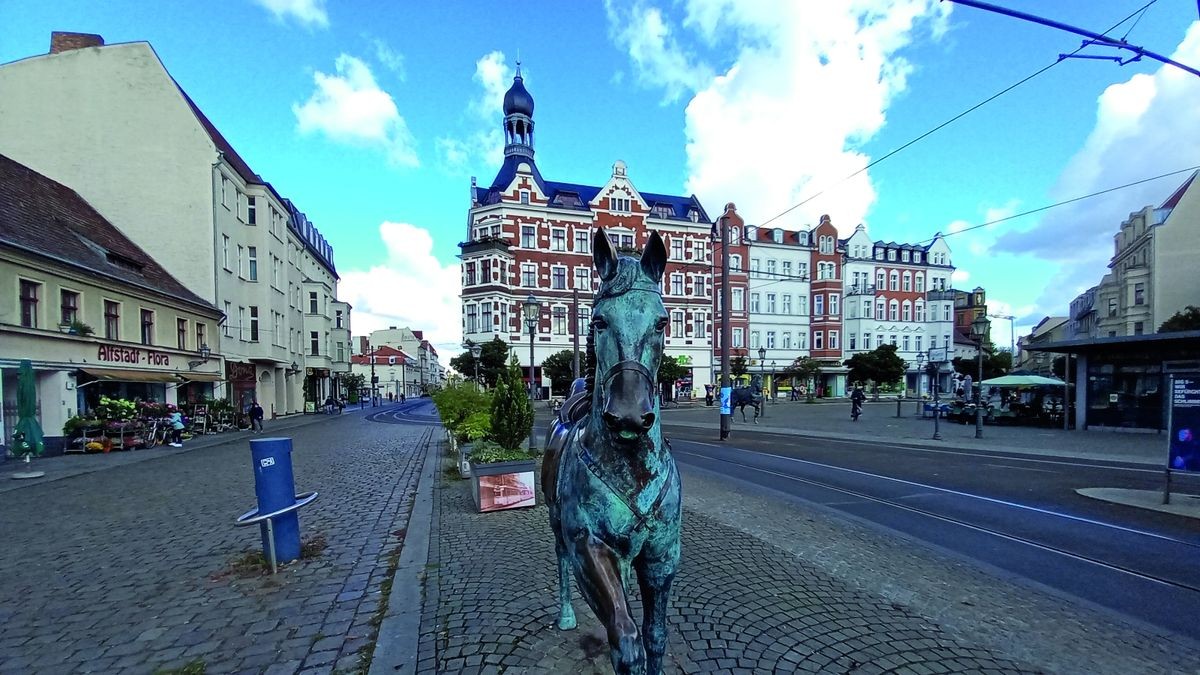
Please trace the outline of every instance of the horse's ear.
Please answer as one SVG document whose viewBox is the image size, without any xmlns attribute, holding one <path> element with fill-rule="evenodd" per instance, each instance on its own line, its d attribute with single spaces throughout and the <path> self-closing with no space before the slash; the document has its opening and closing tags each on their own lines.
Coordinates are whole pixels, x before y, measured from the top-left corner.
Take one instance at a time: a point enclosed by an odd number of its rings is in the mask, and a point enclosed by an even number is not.
<svg viewBox="0 0 1200 675">
<path fill-rule="evenodd" d="M 641 267 L 646 274 L 657 282 L 661 282 L 666 267 L 667 253 L 663 240 L 657 232 L 653 230 L 641 257 Z"/>
<path fill-rule="evenodd" d="M 602 227 L 597 227 L 593 239 L 593 261 L 602 281 L 609 281 L 616 275 L 618 267 L 618 260 L 616 252 Z"/>
</svg>

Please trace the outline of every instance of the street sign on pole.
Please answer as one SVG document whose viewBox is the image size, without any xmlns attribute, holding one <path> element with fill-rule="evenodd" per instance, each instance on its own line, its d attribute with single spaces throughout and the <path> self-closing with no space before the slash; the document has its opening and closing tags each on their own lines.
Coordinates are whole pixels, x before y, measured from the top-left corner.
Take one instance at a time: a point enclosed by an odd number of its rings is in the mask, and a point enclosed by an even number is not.
<svg viewBox="0 0 1200 675">
<path fill-rule="evenodd" d="M 1168 436 L 1168 456 L 1163 503 L 1168 505 L 1170 498 L 1171 476 L 1172 471 L 1200 473 L 1200 373 L 1172 374 L 1169 379 Z"/>
</svg>

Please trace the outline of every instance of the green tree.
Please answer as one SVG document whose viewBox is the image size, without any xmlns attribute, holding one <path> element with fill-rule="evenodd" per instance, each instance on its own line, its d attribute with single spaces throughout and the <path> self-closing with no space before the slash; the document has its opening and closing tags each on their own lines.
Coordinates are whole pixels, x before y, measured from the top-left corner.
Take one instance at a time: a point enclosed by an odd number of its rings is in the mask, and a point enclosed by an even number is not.
<svg viewBox="0 0 1200 675">
<path fill-rule="evenodd" d="M 894 383 L 902 378 L 908 365 L 897 353 L 897 345 L 885 344 L 870 352 L 859 353 L 843 363 L 849 368 L 848 378 L 850 382 L 871 382 L 877 385 Z"/>
<path fill-rule="evenodd" d="M 490 341 L 483 343 L 479 363 L 479 377 L 482 384 L 487 387 L 494 386 L 505 368 L 508 358 L 509 346 L 497 336 Z M 472 356 L 469 347 L 476 343 L 469 341 L 465 344 L 468 349 L 458 356 L 451 358 L 450 366 L 467 378 L 474 379 L 476 359 Z"/>
<path fill-rule="evenodd" d="M 678 380 L 685 377 L 689 374 L 689 370 L 678 362 L 676 358 L 664 354 L 657 375 L 658 384 L 663 394 L 665 400 L 675 400 L 675 390 L 674 383 Z"/>
<path fill-rule="evenodd" d="M 746 375 L 748 371 L 748 363 L 746 357 L 738 355 L 731 358 L 730 363 L 730 372 L 736 384 L 738 379 Z"/>
<path fill-rule="evenodd" d="M 531 431 L 534 419 L 534 412 L 521 373 L 521 369 L 515 357 L 510 364 L 503 370 L 493 392 L 491 422 L 492 426 L 491 439 L 505 449 L 514 451 L 519 449 L 524 439 L 528 437 Z"/>
<path fill-rule="evenodd" d="M 341 381 L 347 393 L 347 398 L 350 403 L 357 403 L 359 400 L 359 391 L 364 386 L 366 377 L 362 374 L 354 373 L 349 373 L 341 376 Z"/>
<path fill-rule="evenodd" d="M 1189 305 L 1183 310 L 1178 312 L 1164 322 L 1158 329 L 1158 333 L 1176 332 L 1194 330 L 1200 330 L 1200 307 Z"/>
<path fill-rule="evenodd" d="M 802 356 L 796 358 L 783 372 L 784 376 L 796 380 L 801 380 L 804 384 L 806 392 L 806 397 L 808 401 L 813 401 L 814 385 L 814 379 L 821 373 L 821 366 L 819 361 L 807 356 Z M 793 387 L 796 385 L 793 381 Z"/>
<path fill-rule="evenodd" d="M 565 395 L 573 378 L 573 368 L 574 354 L 572 350 L 563 350 L 547 357 L 541 365 L 543 372 L 551 381 L 551 395 L 556 393 Z"/>
</svg>

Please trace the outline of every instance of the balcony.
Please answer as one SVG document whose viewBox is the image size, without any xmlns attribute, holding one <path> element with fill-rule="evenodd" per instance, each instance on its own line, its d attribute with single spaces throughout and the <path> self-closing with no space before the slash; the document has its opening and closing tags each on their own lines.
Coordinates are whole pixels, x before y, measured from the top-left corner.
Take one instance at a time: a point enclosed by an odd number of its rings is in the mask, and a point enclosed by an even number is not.
<svg viewBox="0 0 1200 675">
<path fill-rule="evenodd" d="M 946 289 L 944 290 L 931 290 L 926 292 L 926 301 L 953 301 L 955 298 L 955 291 L 951 289 Z"/>
<path fill-rule="evenodd" d="M 487 236 L 476 239 L 459 243 L 462 256 L 485 252 L 493 251 L 509 255 L 511 255 L 510 248 L 513 245 L 508 240 L 500 237 Z"/>
<path fill-rule="evenodd" d="M 867 295 L 874 296 L 876 289 L 874 285 L 854 285 L 846 288 L 845 293 L 847 297 L 852 296 Z"/>
</svg>

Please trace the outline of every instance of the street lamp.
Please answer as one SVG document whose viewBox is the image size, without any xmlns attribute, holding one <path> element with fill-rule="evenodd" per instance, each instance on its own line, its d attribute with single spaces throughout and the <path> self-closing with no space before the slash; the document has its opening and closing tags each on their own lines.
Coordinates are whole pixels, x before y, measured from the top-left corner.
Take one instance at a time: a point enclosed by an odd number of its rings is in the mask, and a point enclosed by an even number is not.
<svg viewBox="0 0 1200 675">
<path fill-rule="evenodd" d="M 765 359 L 766 351 L 765 347 L 760 346 L 758 349 L 758 353 L 760 365 L 760 379 L 765 388 Z M 765 418 L 766 405 L 765 407 L 766 396 L 764 398 L 764 402 L 760 416 Z"/>
<path fill-rule="evenodd" d="M 479 360 L 482 350 L 482 346 L 476 343 L 471 345 L 469 349 L 473 359 L 475 375 L 475 380 L 478 388 L 482 388 L 479 381 Z"/>
<path fill-rule="evenodd" d="M 541 305 L 531 292 L 523 304 L 523 313 L 525 324 L 529 332 L 530 348 L 529 381 L 529 397 L 532 405 L 534 394 L 534 337 L 540 313 Z M 535 449 L 534 431 L 531 426 L 529 442 L 529 449 L 532 453 Z"/>
<path fill-rule="evenodd" d="M 917 409 L 918 414 L 921 412 L 922 398 L 921 378 L 924 372 L 923 365 L 925 360 L 925 356 L 924 352 L 918 352 L 916 358 L 917 363 L 916 382 L 916 387 Z"/>
<path fill-rule="evenodd" d="M 977 339 L 978 357 L 978 383 L 975 389 L 976 425 L 975 438 L 982 439 L 982 401 L 983 363 L 982 359 L 984 343 L 990 324 L 986 316 L 981 314 L 971 324 L 972 335 Z"/>
<path fill-rule="evenodd" d="M 777 404 L 778 387 L 775 386 L 776 384 L 775 380 L 776 376 L 776 360 L 772 360 L 771 364 L 772 366 L 772 376 L 770 385 L 770 389 L 772 396 L 771 400 L 773 404 Z"/>
<path fill-rule="evenodd" d="M 939 427 L 940 409 L 939 386 L 941 363 L 933 361 L 933 353 L 931 349 L 930 360 L 926 367 L 927 373 L 931 380 L 931 384 L 934 414 L 934 432 L 931 440 L 942 440 Z"/>
</svg>

